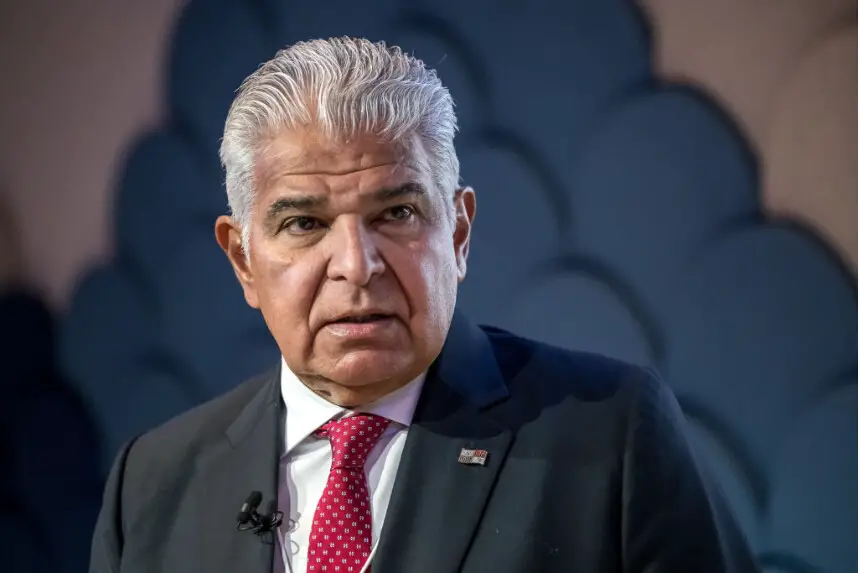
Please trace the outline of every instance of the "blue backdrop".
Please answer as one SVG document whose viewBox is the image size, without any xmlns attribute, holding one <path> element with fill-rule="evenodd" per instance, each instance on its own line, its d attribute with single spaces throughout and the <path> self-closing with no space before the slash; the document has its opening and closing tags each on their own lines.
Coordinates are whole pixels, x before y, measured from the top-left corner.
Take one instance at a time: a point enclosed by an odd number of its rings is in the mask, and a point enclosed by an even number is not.
<svg viewBox="0 0 860 573">
<path fill-rule="evenodd" d="M 106 470 L 121 442 L 273 365 L 278 353 L 260 317 L 247 307 L 227 261 L 214 241 L 212 223 L 227 208 L 216 151 L 227 109 L 241 80 L 285 44 L 313 37 L 359 35 L 398 44 L 436 68 L 454 95 L 462 129 L 458 141 L 464 182 L 476 187 L 479 205 L 468 275 L 459 304 L 476 320 L 564 346 L 600 352 L 657 368 L 671 384 L 688 416 L 695 445 L 720 482 L 767 572 L 857 571 L 857 281 L 813 235 L 788 222 L 767 220 L 760 211 L 757 157 L 715 103 L 688 86 L 659 84 L 651 74 L 649 28 L 634 3 L 619 0 L 451 1 L 446 9 L 429 0 L 308 3 L 257 0 L 191 0 L 174 27 L 165 84 L 171 119 L 158 131 L 141 135 L 125 156 L 114 208 L 115 257 L 82 277 L 67 315 L 55 321 L 35 298 L 8 295 L 0 304 L 8 376 L 0 426 L 0 561 L 15 571 L 85 572 L 91 532 Z"/>
</svg>

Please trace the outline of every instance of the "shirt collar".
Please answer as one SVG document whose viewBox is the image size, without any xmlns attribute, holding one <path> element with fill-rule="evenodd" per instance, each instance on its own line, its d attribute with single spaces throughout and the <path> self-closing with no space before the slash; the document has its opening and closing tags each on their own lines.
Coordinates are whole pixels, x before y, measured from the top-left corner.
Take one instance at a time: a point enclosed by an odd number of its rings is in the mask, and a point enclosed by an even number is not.
<svg viewBox="0 0 860 573">
<path fill-rule="evenodd" d="M 285 413 L 285 443 L 284 455 L 288 454 L 300 443 L 331 419 L 360 412 L 382 416 L 407 428 L 411 423 L 426 376 L 426 371 L 406 385 L 372 403 L 355 410 L 349 410 L 329 402 L 306 387 L 291 370 L 282 357 L 281 362 L 281 391 Z"/>
</svg>

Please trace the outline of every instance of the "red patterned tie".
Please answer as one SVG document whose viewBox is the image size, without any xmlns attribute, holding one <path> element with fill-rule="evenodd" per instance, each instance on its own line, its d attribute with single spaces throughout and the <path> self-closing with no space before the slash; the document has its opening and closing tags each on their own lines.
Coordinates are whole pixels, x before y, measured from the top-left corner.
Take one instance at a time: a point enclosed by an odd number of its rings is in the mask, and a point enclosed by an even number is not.
<svg viewBox="0 0 860 573">
<path fill-rule="evenodd" d="M 372 545 L 371 500 L 364 467 L 368 455 L 390 422 L 381 416 L 361 414 L 330 422 L 323 426 L 317 434 L 329 438 L 332 449 L 332 463 L 326 487 L 315 511 L 308 550 L 308 573 L 359 573 L 369 557 Z"/>
</svg>

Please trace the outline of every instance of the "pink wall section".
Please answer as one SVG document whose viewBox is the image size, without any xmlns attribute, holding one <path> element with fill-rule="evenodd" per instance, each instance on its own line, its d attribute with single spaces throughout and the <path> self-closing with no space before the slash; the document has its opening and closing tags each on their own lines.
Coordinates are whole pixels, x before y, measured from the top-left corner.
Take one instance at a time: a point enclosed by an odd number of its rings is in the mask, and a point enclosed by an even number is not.
<svg viewBox="0 0 860 573">
<path fill-rule="evenodd" d="M 0 192 L 15 220 L 26 278 L 45 290 L 53 302 L 60 304 L 66 299 L 80 270 L 109 251 L 109 215 L 117 163 L 131 137 L 157 122 L 161 112 L 161 78 L 167 43 L 181 0 L 63 0 L 28 0 L 27 2 L 0 2 L 0 85 Z"/>
<path fill-rule="evenodd" d="M 858 119 L 857 0 L 640 0 L 654 27 L 656 73 L 665 77 L 694 83 L 706 89 L 733 115 L 758 152 L 762 165 L 762 203 L 773 216 L 797 218 L 818 231 L 837 251 L 845 263 L 857 273 L 857 133 Z"/>
</svg>

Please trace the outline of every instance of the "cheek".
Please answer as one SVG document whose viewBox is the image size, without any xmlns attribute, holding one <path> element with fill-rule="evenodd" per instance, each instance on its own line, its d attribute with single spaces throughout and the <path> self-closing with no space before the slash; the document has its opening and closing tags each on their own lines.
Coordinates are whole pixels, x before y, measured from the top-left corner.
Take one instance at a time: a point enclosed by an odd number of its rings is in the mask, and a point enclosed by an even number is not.
<svg viewBox="0 0 860 573">
<path fill-rule="evenodd" d="M 315 278 L 315 273 L 313 265 L 299 259 L 277 259 L 271 258 L 261 262 L 256 277 L 257 289 L 260 294 L 262 312 L 267 315 L 267 321 L 271 318 L 277 320 L 279 324 L 290 324 L 296 326 L 305 323 L 318 282 Z"/>
<path fill-rule="evenodd" d="M 439 241 L 424 243 L 419 250 L 415 250 L 410 254 L 408 272 L 400 273 L 405 289 L 416 314 L 429 315 L 427 318 L 432 324 L 438 321 L 445 322 L 455 301 L 457 280 L 456 267 L 453 249 L 444 247 Z"/>
</svg>

